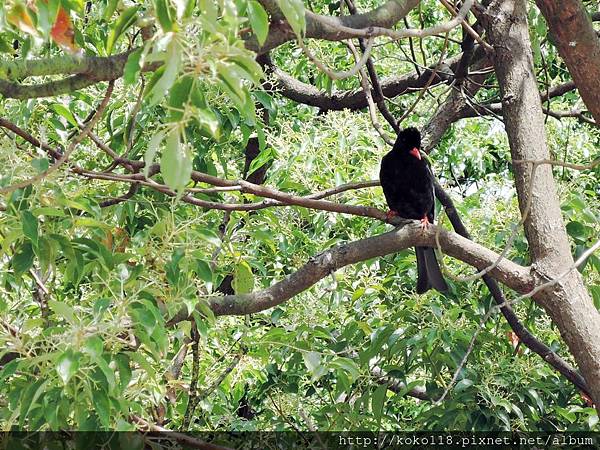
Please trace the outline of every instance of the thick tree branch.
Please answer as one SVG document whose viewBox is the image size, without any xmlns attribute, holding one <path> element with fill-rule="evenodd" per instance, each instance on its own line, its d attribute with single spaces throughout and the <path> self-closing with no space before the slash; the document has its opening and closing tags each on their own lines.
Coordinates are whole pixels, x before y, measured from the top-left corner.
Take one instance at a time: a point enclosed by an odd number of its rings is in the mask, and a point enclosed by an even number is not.
<svg viewBox="0 0 600 450">
<path fill-rule="evenodd" d="M 578 372 L 545 344 L 534 336 L 521 322 L 512 308 L 507 303 L 499 284 L 493 278 L 486 274 L 482 278 L 497 305 L 501 305 L 500 310 L 513 331 L 524 345 L 539 355 L 549 364 L 570 381 L 580 390 L 590 395 L 586 382 Z M 487 74 L 479 73 L 456 88 L 452 92 L 423 129 L 423 143 L 425 151 L 430 152 L 439 141 L 451 124 L 461 119 L 466 112 L 473 110 L 466 100 L 466 95 L 474 96 Z M 436 181 L 435 188 L 436 196 L 443 206 L 455 232 L 466 238 L 471 238 L 458 213 L 449 194 Z M 574 83 L 566 83 L 549 90 L 547 96 L 557 96 L 574 89 Z M 488 64 L 487 57 L 477 64 L 482 67 Z"/>
<path fill-rule="evenodd" d="M 23 84 L 0 78 L 0 94 L 6 98 L 25 99 L 54 96 L 71 93 L 75 91 L 98 83 L 102 81 L 112 81 L 122 77 L 125 64 L 130 53 L 138 49 L 107 57 L 86 57 L 64 56 L 47 59 L 0 61 L 0 72 L 4 72 L 9 80 L 35 76 L 59 74 L 72 75 L 62 79 L 39 84 Z M 142 71 L 152 71 L 157 69 L 162 63 L 153 63 L 143 66 Z"/>
<path fill-rule="evenodd" d="M 412 223 L 387 233 L 338 246 L 324 252 L 314 257 L 299 269 L 281 281 L 263 290 L 247 294 L 207 297 L 208 305 L 216 315 L 245 315 L 265 310 L 278 305 L 309 288 L 332 272 L 350 264 L 397 252 L 416 245 L 435 246 L 436 234 L 443 252 L 481 270 L 497 260 L 498 254 L 474 242 L 436 226 L 431 226 L 427 231 L 422 232 L 417 222 Z M 528 292 L 534 285 L 528 269 L 505 259 L 489 274 L 518 292 Z M 188 310 L 182 310 L 168 322 L 173 324 L 188 318 Z"/>
<path fill-rule="evenodd" d="M 389 0 L 381 6 L 371 11 L 365 13 L 349 16 L 338 17 L 322 16 L 307 10 L 305 15 L 306 27 L 305 38 L 314 38 L 334 41 L 338 41 L 353 37 L 350 32 L 340 32 L 340 27 L 359 30 L 375 27 L 390 28 L 407 15 L 409 11 L 418 4 L 420 0 Z M 246 47 L 260 54 L 264 53 L 296 38 L 290 26 L 282 20 L 283 16 L 275 0 L 260 0 L 261 4 L 269 11 L 274 19 L 270 25 L 269 34 L 266 41 L 261 48 L 252 36 L 246 43 Z"/>
<path fill-rule="evenodd" d="M 267 72 L 273 74 L 276 79 L 275 86 L 269 86 L 285 97 L 297 102 L 317 107 L 323 110 L 341 110 L 345 109 L 356 110 L 362 109 L 368 106 L 367 100 L 362 89 L 338 92 L 328 94 L 308 84 L 301 82 L 280 69 L 269 63 L 266 67 Z M 387 98 L 392 98 L 425 87 L 428 81 L 436 69 L 432 66 L 419 74 L 415 72 L 381 80 L 380 85 L 382 94 Z M 444 63 L 454 72 L 457 68 L 462 56 L 460 54 L 449 58 Z M 475 51 L 474 60 L 478 60 L 484 57 L 486 53 L 478 46 Z M 438 75 L 431 85 L 432 87 L 447 81 Z M 373 90 L 372 94 L 375 99 L 378 95 L 378 91 Z"/>
<path fill-rule="evenodd" d="M 167 429 L 147 421 L 136 415 L 131 415 L 130 418 L 131 423 L 135 424 L 138 428 L 155 436 L 166 440 L 167 442 L 171 441 L 175 441 L 185 445 L 186 447 L 202 450 L 234 450 L 231 448 L 210 443 L 187 434 L 174 431 Z"/>
<path fill-rule="evenodd" d="M 385 27 L 370 25 L 361 29 L 348 27 L 340 23 L 339 18 L 334 18 L 327 16 L 315 16 L 316 20 L 328 27 L 347 37 L 362 37 L 369 38 L 375 36 L 385 36 L 395 40 L 410 37 L 425 38 L 423 37 L 445 34 L 460 25 L 465 19 L 474 3 L 474 0 L 465 0 L 462 5 L 456 16 L 446 22 L 437 24 L 427 28 L 421 29 L 412 29 L 395 30 Z"/>
</svg>

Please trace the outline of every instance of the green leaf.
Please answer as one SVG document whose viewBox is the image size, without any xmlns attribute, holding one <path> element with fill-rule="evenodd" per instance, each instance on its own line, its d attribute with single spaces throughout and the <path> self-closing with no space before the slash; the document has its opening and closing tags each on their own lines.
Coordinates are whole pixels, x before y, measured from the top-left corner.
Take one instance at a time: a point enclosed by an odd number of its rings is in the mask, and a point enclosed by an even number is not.
<svg viewBox="0 0 600 450">
<path fill-rule="evenodd" d="M 303 0 L 278 0 L 278 4 L 285 17 L 296 35 L 301 38 L 304 33 L 306 24 L 305 23 L 305 9 Z"/>
<path fill-rule="evenodd" d="M 162 141 L 163 141 L 165 134 L 163 131 L 158 131 L 160 132 L 155 133 L 151 139 L 148 145 L 144 158 L 145 163 L 144 172 L 144 176 L 148 177 L 150 168 L 154 161 L 154 158 Z"/>
<path fill-rule="evenodd" d="M 348 358 L 342 357 L 338 357 L 330 362 L 330 367 L 332 367 L 340 369 L 347 373 L 352 381 L 356 380 L 359 376 L 359 371 L 358 367 L 355 362 Z"/>
<path fill-rule="evenodd" d="M 568 234 L 574 238 L 585 239 L 586 235 L 586 227 L 581 223 L 576 221 L 572 221 L 567 224 L 566 227 Z"/>
<path fill-rule="evenodd" d="M 21 244 L 11 260 L 11 264 L 13 269 L 16 276 L 19 277 L 32 267 L 33 264 L 34 254 L 31 242 L 28 241 Z"/>
<path fill-rule="evenodd" d="M 311 351 L 303 351 L 302 356 L 305 364 L 312 376 L 312 380 L 315 381 L 321 377 L 327 372 L 327 368 L 322 364 L 321 354 L 317 352 Z"/>
<path fill-rule="evenodd" d="M 106 298 L 99 298 L 94 302 L 93 311 L 95 315 L 100 316 L 103 312 L 107 310 L 111 303 L 110 299 Z"/>
<path fill-rule="evenodd" d="M 23 232 L 26 237 L 29 238 L 34 245 L 37 245 L 38 241 L 38 220 L 30 211 L 26 210 L 21 212 L 21 219 Z"/>
<path fill-rule="evenodd" d="M 60 2 L 65 9 L 74 11 L 78 13 L 80 16 L 83 12 L 84 8 L 84 0 L 60 0 Z"/>
<path fill-rule="evenodd" d="M 254 277 L 252 271 L 250 267 L 245 261 L 242 261 L 236 265 L 232 286 L 236 294 L 241 294 L 248 293 L 252 291 L 254 287 Z"/>
<path fill-rule="evenodd" d="M 46 380 L 42 382 L 42 380 L 38 380 L 37 382 L 31 385 L 31 386 L 23 397 L 29 396 L 33 392 L 34 392 L 32 397 L 27 399 L 26 406 L 27 410 L 23 415 L 23 417 L 28 417 L 29 413 L 34 407 L 37 401 L 44 392 L 47 385 L 49 384 L 50 380 Z"/>
<path fill-rule="evenodd" d="M 106 428 L 108 428 L 110 424 L 110 401 L 107 393 L 103 390 L 96 390 L 93 395 L 93 402 L 95 407 L 95 411 L 99 418 L 102 425 Z"/>
<path fill-rule="evenodd" d="M 177 18 L 180 19 L 185 16 L 186 12 L 189 12 L 188 8 L 190 7 L 189 3 L 193 3 L 188 0 L 172 0 L 172 2 L 175 6 L 176 14 Z"/>
<path fill-rule="evenodd" d="M 102 17 L 104 21 L 109 21 L 116 10 L 119 3 L 119 0 L 108 0 L 108 4 L 104 10 L 103 15 Z"/>
<path fill-rule="evenodd" d="M 196 231 L 197 235 L 203 240 L 217 247 L 221 245 L 221 240 L 215 232 L 209 229 L 205 228 L 198 228 Z"/>
<path fill-rule="evenodd" d="M 305 365 L 310 373 L 314 373 L 318 368 L 321 364 L 321 354 L 317 352 L 311 351 L 302 351 L 302 355 Z"/>
<path fill-rule="evenodd" d="M 123 392 L 131 380 L 132 376 L 130 365 L 130 361 L 129 357 L 125 354 L 118 354 L 115 358 L 117 365 L 119 373 L 119 379 L 121 388 Z"/>
<path fill-rule="evenodd" d="M 71 124 L 73 127 L 77 128 L 79 127 L 78 123 L 73 114 L 70 110 L 63 105 L 62 104 L 58 104 L 54 103 L 56 104 L 51 105 L 51 109 L 67 120 L 67 122 Z"/>
<path fill-rule="evenodd" d="M 133 6 L 124 10 L 119 17 L 112 27 L 107 39 L 106 48 L 107 53 L 109 56 L 112 52 L 115 43 L 121 36 L 124 32 L 136 22 L 137 18 L 137 13 L 141 6 Z"/>
<path fill-rule="evenodd" d="M 79 367 L 79 359 L 77 355 L 72 352 L 71 348 L 62 354 L 56 361 L 56 370 L 59 376 L 62 380 L 64 384 L 67 384 L 68 382 L 73 376 L 77 371 Z"/>
<path fill-rule="evenodd" d="M 196 263 L 195 273 L 204 281 L 208 283 L 212 283 L 212 271 L 209 264 L 205 261 L 197 258 Z"/>
<path fill-rule="evenodd" d="M 192 168 L 192 159 L 190 150 L 188 145 L 180 145 L 179 130 L 175 129 L 167 136 L 166 145 L 161 158 L 161 173 L 166 184 L 173 190 L 179 193 L 185 188 L 190 179 Z"/>
<path fill-rule="evenodd" d="M 128 86 L 135 82 L 141 70 L 143 61 L 142 56 L 144 52 L 144 48 L 140 48 L 130 53 L 126 63 L 124 67 L 124 75 L 123 77 L 125 85 Z"/>
<path fill-rule="evenodd" d="M 61 209 L 53 207 L 38 207 L 40 208 L 35 208 L 30 211 L 36 216 L 47 216 L 64 217 L 65 215 L 64 211 Z"/>
<path fill-rule="evenodd" d="M 197 109 L 196 112 L 195 117 L 201 127 L 209 133 L 213 138 L 218 139 L 220 138 L 220 123 L 219 119 L 215 113 L 209 108 L 203 108 L 201 109 Z"/>
<path fill-rule="evenodd" d="M 91 336 L 86 339 L 84 346 L 84 351 L 89 354 L 93 358 L 99 358 L 103 351 L 103 343 L 102 339 L 97 336 Z"/>
<path fill-rule="evenodd" d="M 14 359 L 16 360 L 11 361 L 5 365 L 4 365 L 2 370 L 0 370 L 0 382 L 4 381 L 15 373 L 17 369 L 21 362 L 22 361 L 18 359 Z"/>
<path fill-rule="evenodd" d="M 376 388 L 372 395 L 371 402 L 372 411 L 379 424 L 382 418 L 386 398 L 387 390 L 387 385 L 381 385 Z"/>
<path fill-rule="evenodd" d="M 169 4 L 167 0 L 153 0 L 154 5 L 157 18 L 161 27 L 164 32 L 169 32 L 174 30 L 174 24 L 172 18 L 172 9 Z"/>
<path fill-rule="evenodd" d="M 456 385 L 454 389 L 455 392 L 459 392 L 464 390 L 473 385 L 473 381 L 469 379 L 461 379 Z"/>
<path fill-rule="evenodd" d="M 259 43 L 262 46 L 265 42 L 268 35 L 269 27 L 268 16 L 261 4 L 254 0 L 250 0 L 248 3 L 248 7 L 247 11 L 249 20 L 253 31 L 256 36 Z"/>
<path fill-rule="evenodd" d="M 254 159 L 250 165 L 248 173 L 251 174 L 258 169 L 271 162 L 275 159 L 276 155 L 273 149 L 269 147 L 260 152 L 258 156 Z"/>
<path fill-rule="evenodd" d="M 245 52 L 245 53 L 235 55 L 229 60 L 232 62 L 241 70 L 237 72 L 239 77 L 246 79 L 250 81 L 257 86 L 260 86 L 260 81 L 264 76 L 262 69 L 253 57 L 250 56 L 250 54 Z"/>
<path fill-rule="evenodd" d="M 163 99 L 166 93 L 172 86 L 179 72 L 179 67 L 181 59 L 181 51 L 175 40 L 171 39 L 166 50 L 164 70 L 161 74 L 160 78 L 154 83 L 151 88 L 149 84 L 151 98 L 149 104 L 154 105 Z"/>
<path fill-rule="evenodd" d="M 201 16 L 205 17 L 207 22 L 212 23 L 216 23 L 218 19 L 218 14 L 217 3 L 213 0 L 199 0 L 200 12 L 201 10 Z"/>
<path fill-rule="evenodd" d="M 39 173 L 41 173 L 47 170 L 49 166 L 49 162 L 48 158 L 36 158 L 31 161 L 32 168 L 33 167 Z"/>
<path fill-rule="evenodd" d="M 190 76 L 185 76 L 178 79 L 173 85 L 170 91 L 169 100 L 168 104 L 170 108 L 170 121 L 177 122 L 183 118 L 185 106 L 189 101 L 194 83 L 194 78 Z"/>
<path fill-rule="evenodd" d="M 239 76 L 239 70 L 237 70 L 237 66 L 230 62 L 224 62 L 222 61 L 217 64 L 217 69 L 223 88 L 230 98 L 239 106 L 243 106 L 246 101 L 246 92 L 243 85 L 243 78 Z"/>
<path fill-rule="evenodd" d="M 75 316 L 75 312 L 73 308 L 65 303 L 51 299 L 48 301 L 48 305 L 53 312 L 59 316 L 63 318 L 73 325 L 77 323 Z"/>
<path fill-rule="evenodd" d="M 107 382 L 109 389 L 112 390 L 116 387 L 116 383 L 114 371 L 110 367 L 103 357 L 101 355 L 96 357 L 92 357 L 91 360 L 99 367 L 105 378 Z"/>
<path fill-rule="evenodd" d="M 187 18 L 192 16 L 194 9 L 196 5 L 196 0 L 187 0 L 186 7 L 183 13 L 183 18 Z"/>
</svg>

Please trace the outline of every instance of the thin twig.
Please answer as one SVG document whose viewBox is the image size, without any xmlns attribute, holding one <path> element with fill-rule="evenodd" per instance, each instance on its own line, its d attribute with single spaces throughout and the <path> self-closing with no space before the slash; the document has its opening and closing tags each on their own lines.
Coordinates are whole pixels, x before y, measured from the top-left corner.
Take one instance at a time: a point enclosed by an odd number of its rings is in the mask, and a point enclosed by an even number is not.
<svg viewBox="0 0 600 450">
<path fill-rule="evenodd" d="M 305 54 L 318 68 L 329 76 L 332 80 L 339 80 L 349 78 L 355 76 L 365 64 L 368 59 L 372 49 L 373 43 L 373 38 L 369 38 L 367 42 L 366 49 L 362 56 L 350 70 L 337 72 L 329 68 L 313 55 L 301 39 L 298 44 Z"/>
<path fill-rule="evenodd" d="M 438 69 L 442 62 L 445 56 L 446 52 L 448 48 L 448 34 L 446 34 L 446 39 L 440 57 L 429 78 L 425 85 L 419 93 L 417 97 L 410 107 L 408 108 L 402 116 L 396 123 L 401 124 L 408 115 L 409 115 L 419 102 L 437 75 Z"/>
<path fill-rule="evenodd" d="M 0 188 L 0 194 L 3 194 L 12 192 L 38 182 L 57 170 L 67 161 L 70 155 L 81 141 L 82 142 L 101 117 L 103 112 L 107 105 L 114 88 L 114 80 L 110 81 L 105 95 L 94 116 L 80 133 L 70 143 L 66 150 L 54 164 L 44 171 L 29 179 L 4 188 Z"/>
</svg>

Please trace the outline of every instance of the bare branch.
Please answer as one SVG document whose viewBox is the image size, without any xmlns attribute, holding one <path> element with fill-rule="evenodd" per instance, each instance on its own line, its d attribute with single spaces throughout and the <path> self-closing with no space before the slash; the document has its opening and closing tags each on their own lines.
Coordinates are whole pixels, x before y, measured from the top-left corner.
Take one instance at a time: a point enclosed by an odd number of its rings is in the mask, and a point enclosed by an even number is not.
<svg viewBox="0 0 600 450">
<path fill-rule="evenodd" d="M 61 153 L 52 147 L 40 141 L 29 133 L 25 131 L 19 127 L 15 124 L 0 116 L 0 127 L 6 128 L 22 138 L 28 142 L 36 148 L 42 149 L 55 159 L 59 159 L 62 155 Z"/>
<path fill-rule="evenodd" d="M 378 8 L 365 13 L 350 16 L 334 17 L 319 15 L 307 10 L 305 14 L 306 29 L 305 38 L 314 38 L 333 41 L 339 41 L 354 37 L 353 35 L 340 31 L 337 27 L 344 27 L 354 31 L 374 26 L 387 28 L 391 27 L 403 18 L 418 4 L 420 0 L 389 0 Z M 246 47 L 260 54 L 266 53 L 284 43 L 295 39 L 296 37 L 291 28 L 285 21 L 276 1 L 272 0 L 260 0 L 260 2 L 271 15 L 273 19 L 266 42 L 260 47 L 254 36 L 250 37 L 246 42 Z"/>
<path fill-rule="evenodd" d="M 464 18 L 461 24 L 464 30 L 476 41 L 485 48 L 486 52 L 490 52 L 493 51 L 493 48 L 481 38 L 477 32 L 473 29 Z M 446 0 L 440 0 L 440 1 L 448 11 L 452 14 L 456 16 L 458 14 L 454 7 Z"/>
<path fill-rule="evenodd" d="M 421 38 L 434 35 L 447 33 L 458 26 L 466 17 L 474 3 L 474 0 L 466 0 L 455 17 L 447 22 L 423 29 L 414 29 L 394 30 L 373 25 L 360 29 L 349 27 L 341 24 L 339 20 L 334 20 L 334 18 L 325 16 L 315 16 L 316 20 L 344 35 L 345 38 L 352 37 L 357 37 L 370 38 L 376 36 L 385 36 L 395 40 L 401 39 L 407 37 L 417 37 Z M 352 18 L 358 16 L 348 16 Z M 336 40 L 341 40 L 341 37 Z"/>
<path fill-rule="evenodd" d="M 363 69 L 359 70 L 361 84 L 363 91 L 367 100 L 369 113 L 373 126 L 378 133 L 388 145 L 394 145 L 395 140 L 382 129 L 377 117 L 377 112 L 368 82 L 367 75 Z M 348 45 L 356 60 L 358 61 L 359 55 L 351 41 L 348 41 Z M 397 127 L 399 126 L 393 120 L 394 125 Z"/>
<path fill-rule="evenodd" d="M 341 110 L 345 109 L 356 110 L 366 108 L 368 104 L 363 89 L 335 92 L 331 94 L 323 92 L 311 85 L 301 82 L 267 61 L 266 71 L 275 75 L 275 83 L 271 88 L 285 97 L 300 103 L 321 108 L 323 110 Z M 387 98 L 391 98 L 423 88 L 428 82 L 435 69 L 434 65 L 419 73 L 415 72 L 381 80 L 381 94 Z M 461 59 L 462 53 L 447 59 L 443 64 L 448 66 L 455 72 Z M 476 61 L 486 56 L 481 47 L 477 46 L 472 60 Z M 447 82 L 439 76 L 430 83 L 431 87 Z M 372 91 L 372 97 L 377 98 L 378 92 Z"/>
</svg>

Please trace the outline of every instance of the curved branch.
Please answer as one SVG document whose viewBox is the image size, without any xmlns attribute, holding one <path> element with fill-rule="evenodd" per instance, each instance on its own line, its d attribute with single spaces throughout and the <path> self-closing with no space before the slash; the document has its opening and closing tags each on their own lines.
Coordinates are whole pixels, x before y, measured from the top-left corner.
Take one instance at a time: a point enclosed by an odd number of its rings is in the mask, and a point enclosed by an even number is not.
<svg viewBox="0 0 600 450">
<path fill-rule="evenodd" d="M 353 36 L 349 33 L 339 32 L 340 27 L 358 30 L 373 27 L 389 28 L 406 16 L 408 12 L 418 4 L 420 0 L 388 0 L 385 4 L 369 12 L 350 16 L 335 17 L 319 15 L 309 11 L 305 12 L 306 30 L 305 37 L 336 41 L 342 40 Z M 246 41 L 246 47 L 260 54 L 265 53 L 296 37 L 288 23 L 282 20 L 283 16 L 275 0 L 260 0 L 261 3 L 274 19 L 270 25 L 269 34 L 264 45 L 259 46 L 254 35 Z"/>
<path fill-rule="evenodd" d="M 436 234 L 443 252 L 481 270 L 496 261 L 498 257 L 496 253 L 472 241 L 437 226 L 432 226 L 426 231 L 422 231 L 418 222 L 414 221 L 404 227 L 376 236 L 337 246 L 312 258 L 298 270 L 284 279 L 265 289 L 248 294 L 207 297 L 208 305 L 215 315 L 244 315 L 259 312 L 278 305 L 309 288 L 332 272 L 348 265 L 400 251 L 413 246 L 435 246 Z M 533 286 L 534 281 L 527 268 L 505 259 L 489 274 L 518 292 L 528 292 Z M 179 312 L 169 321 L 171 325 L 187 319 L 189 315 L 187 309 Z"/>
<path fill-rule="evenodd" d="M 61 95 L 71 93 L 75 91 L 95 84 L 103 80 L 92 78 L 84 74 L 79 74 L 63 79 L 40 84 L 29 85 L 9 82 L 0 79 L 0 94 L 6 98 L 13 98 L 21 100 L 33 98 L 47 97 Z M 120 77 L 116 76 L 113 79 Z"/>
<path fill-rule="evenodd" d="M 300 103 L 321 108 L 323 110 L 341 110 L 345 109 L 356 110 L 365 108 L 369 105 L 362 89 L 337 92 L 330 94 L 324 92 L 309 84 L 303 83 L 275 66 L 268 61 L 265 65 L 267 72 L 273 74 L 276 79 L 275 83 L 270 87 L 285 97 Z M 382 94 L 387 98 L 392 98 L 414 90 L 423 88 L 436 69 L 432 66 L 419 74 L 414 72 L 381 80 L 380 85 Z M 449 58 L 444 63 L 455 73 L 462 57 L 462 53 Z M 475 51 L 473 62 L 477 61 L 485 56 L 483 49 L 478 46 Z M 434 86 L 446 82 L 443 78 L 438 76 L 430 86 Z M 378 92 L 372 91 L 374 98 L 378 97 Z"/>
<path fill-rule="evenodd" d="M 407 37 L 416 37 L 420 38 L 447 33 L 461 24 L 468 14 L 475 2 L 474 0 L 465 0 L 462 5 L 457 15 L 450 20 L 446 22 L 422 29 L 418 29 L 412 28 L 400 30 L 394 30 L 389 28 L 372 25 L 359 29 L 345 26 L 339 23 L 339 21 L 327 16 L 318 16 L 317 20 L 323 24 L 336 30 L 340 34 L 344 34 L 347 38 L 358 37 L 364 37 L 385 36 L 395 40 L 401 39 Z"/>
</svg>

